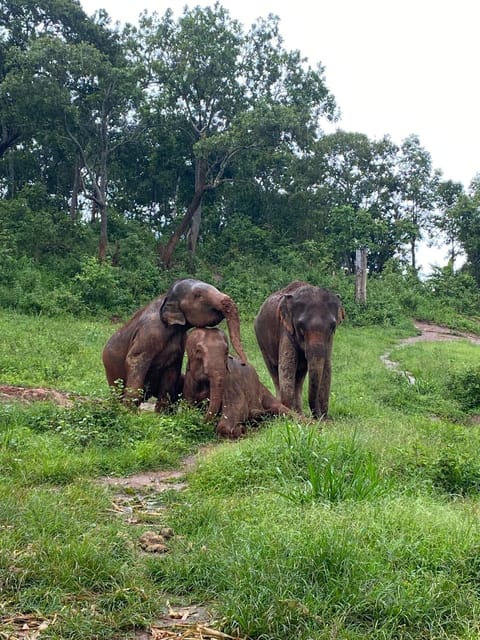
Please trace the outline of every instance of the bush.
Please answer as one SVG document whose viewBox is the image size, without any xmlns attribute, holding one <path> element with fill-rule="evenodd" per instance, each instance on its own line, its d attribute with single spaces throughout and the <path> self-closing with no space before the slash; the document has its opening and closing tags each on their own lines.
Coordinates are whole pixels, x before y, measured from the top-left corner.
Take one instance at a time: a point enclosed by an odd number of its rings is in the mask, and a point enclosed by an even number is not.
<svg viewBox="0 0 480 640">
<path fill-rule="evenodd" d="M 432 478 L 434 486 L 450 495 L 459 495 L 463 496 L 476 495 L 480 492 L 480 466 L 477 461 L 462 455 L 455 456 L 446 454 L 439 459 L 432 467 Z"/>
<path fill-rule="evenodd" d="M 123 294 L 118 281 L 118 271 L 107 262 L 100 263 L 96 258 L 91 257 L 84 260 L 81 270 L 74 278 L 74 289 L 76 289 L 88 311 L 92 312 L 107 311 L 115 307 L 122 298 Z"/>
<path fill-rule="evenodd" d="M 464 410 L 480 409 L 480 367 L 474 367 L 461 371 L 452 373 L 447 387 L 454 398 L 460 403 Z"/>
</svg>

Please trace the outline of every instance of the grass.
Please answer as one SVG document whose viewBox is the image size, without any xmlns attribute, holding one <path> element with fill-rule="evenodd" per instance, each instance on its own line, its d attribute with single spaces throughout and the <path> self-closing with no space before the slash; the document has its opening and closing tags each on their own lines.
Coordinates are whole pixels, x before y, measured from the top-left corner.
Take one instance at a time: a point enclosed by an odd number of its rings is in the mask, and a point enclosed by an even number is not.
<svg viewBox="0 0 480 640">
<path fill-rule="evenodd" d="M 14 633 L 14 616 L 30 614 L 49 623 L 40 636 L 55 640 L 81 638 L 117 639 L 133 637 L 135 629 L 147 629 L 170 603 L 208 603 L 224 631 L 258 640 L 389 639 L 474 639 L 480 634 L 480 498 L 479 430 L 474 421 L 478 346 L 461 342 L 394 347 L 406 330 L 341 327 L 335 337 L 330 421 L 308 426 L 286 418 L 266 421 L 238 442 L 216 442 L 212 427 L 203 423 L 201 412 L 181 405 L 168 414 L 134 413 L 117 406 L 108 393 L 100 358 L 101 348 L 115 327 L 104 323 L 26 317 L 3 312 L 1 316 L 0 379 L 3 383 L 52 387 L 92 398 L 64 409 L 45 402 L 26 406 L 12 402 L 0 404 L 0 622 L 1 632 Z M 176 467 L 181 458 L 206 443 L 214 443 L 189 475 L 188 490 L 150 496 L 156 503 L 156 513 L 133 524 L 112 506 L 113 490 L 96 482 L 97 476 Z M 137 541 L 143 531 L 169 525 L 176 532 L 165 555 L 143 553 Z M 245 349 L 264 382 L 272 388 L 254 340 L 251 319 L 242 322 Z M 417 379 L 412 386 L 401 374 L 386 369 L 379 357 L 387 352 Z M 463 380 L 470 402 L 457 398 L 452 380 Z M 126 496 L 133 505 L 149 496 Z"/>
</svg>

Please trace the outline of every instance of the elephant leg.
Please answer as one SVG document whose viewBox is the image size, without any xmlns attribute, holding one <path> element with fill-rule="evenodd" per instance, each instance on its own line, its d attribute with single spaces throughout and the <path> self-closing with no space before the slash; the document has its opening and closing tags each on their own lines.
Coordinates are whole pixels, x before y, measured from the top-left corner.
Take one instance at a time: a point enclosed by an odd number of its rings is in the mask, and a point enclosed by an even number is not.
<svg viewBox="0 0 480 640">
<path fill-rule="evenodd" d="M 302 353 L 298 358 L 297 364 L 297 368 L 295 374 L 295 403 L 293 408 L 300 413 L 302 413 L 303 403 L 303 388 L 304 382 L 307 372 L 307 362 Z"/>
<path fill-rule="evenodd" d="M 155 412 L 160 412 L 169 407 L 173 403 L 177 401 L 181 391 L 182 378 L 181 377 L 181 361 L 164 369 L 160 373 L 160 378 L 158 388 L 157 401 L 155 407 Z"/>
<path fill-rule="evenodd" d="M 143 398 L 145 385 L 151 360 L 145 358 L 142 353 L 142 357 L 131 356 L 127 356 L 126 363 L 126 369 L 127 373 L 125 381 L 124 398 L 124 403 L 130 404 L 139 405 Z"/>
<path fill-rule="evenodd" d="M 281 337 L 279 347 L 279 364 L 278 368 L 279 374 L 279 383 L 280 401 L 288 407 L 295 409 L 301 412 L 301 406 L 296 406 L 298 405 L 295 392 L 295 381 L 297 366 L 297 352 L 289 337 L 285 335 Z"/>
</svg>

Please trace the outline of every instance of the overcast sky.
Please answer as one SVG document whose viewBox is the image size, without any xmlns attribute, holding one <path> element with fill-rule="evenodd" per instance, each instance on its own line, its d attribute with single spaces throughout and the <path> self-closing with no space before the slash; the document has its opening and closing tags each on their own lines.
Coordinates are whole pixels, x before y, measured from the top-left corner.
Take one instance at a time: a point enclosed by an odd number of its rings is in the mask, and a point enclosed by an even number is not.
<svg viewBox="0 0 480 640">
<path fill-rule="evenodd" d="M 444 178 L 462 182 L 467 187 L 474 176 L 480 172 L 480 92 L 479 73 L 480 51 L 480 0 L 404 0 L 397 2 L 386 0 L 223 0 L 219 3 L 248 29 L 258 17 L 274 13 L 280 17 L 280 31 L 287 49 L 299 49 L 313 67 L 319 62 L 324 66 L 327 86 L 335 97 L 342 114 L 338 126 L 345 130 L 365 133 L 371 138 L 379 138 L 388 134 L 398 144 L 410 134 L 418 135 L 423 146 L 431 155 L 434 168 L 441 169 Z M 179 18 L 185 6 L 209 6 L 214 2 L 175 0 L 139 0 L 129 3 L 116 0 L 80 0 L 88 15 L 100 8 L 105 8 L 114 21 L 136 23 L 142 9 L 163 14 L 170 7 Z"/>
</svg>

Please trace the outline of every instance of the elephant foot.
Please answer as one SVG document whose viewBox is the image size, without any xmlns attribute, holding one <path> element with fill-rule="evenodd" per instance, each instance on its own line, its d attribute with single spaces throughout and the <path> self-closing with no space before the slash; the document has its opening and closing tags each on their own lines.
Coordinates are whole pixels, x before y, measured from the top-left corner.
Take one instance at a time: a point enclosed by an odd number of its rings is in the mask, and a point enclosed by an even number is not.
<svg viewBox="0 0 480 640">
<path fill-rule="evenodd" d="M 170 402 L 168 398 L 162 398 L 157 400 L 155 404 L 154 410 L 156 413 L 160 413 L 171 412 L 172 410 L 172 402 Z"/>
<path fill-rule="evenodd" d="M 142 400 L 137 397 L 129 397 L 125 396 L 122 398 L 122 402 L 124 406 L 130 409 L 137 409 L 140 407 L 141 401 Z"/>
<path fill-rule="evenodd" d="M 217 436 L 230 439 L 237 439 L 246 434 L 246 426 L 238 424 L 233 426 L 231 425 L 219 423 L 216 430 Z"/>
<path fill-rule="evenodd" d="M 312 418 L 317 421 L 320 422 L 328 422 L 332 421 L 332 418 L 326 413 L 312 413 Z"/>
</svg>

